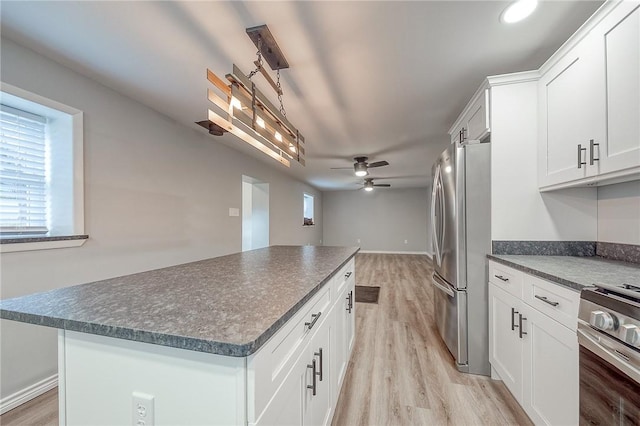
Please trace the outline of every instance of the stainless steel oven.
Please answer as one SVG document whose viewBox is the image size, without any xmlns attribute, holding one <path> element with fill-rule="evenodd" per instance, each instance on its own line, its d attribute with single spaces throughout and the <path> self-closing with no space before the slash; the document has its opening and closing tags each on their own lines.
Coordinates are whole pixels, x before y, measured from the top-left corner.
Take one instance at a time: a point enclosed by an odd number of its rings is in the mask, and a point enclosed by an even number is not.
<svg viewBox="0 0 640 426">
<path fill-rule="evenodd" d="M 616 425 L 625 426 L 640 425 L 640 288 L 628 285 L 616 286 L 600 286 L 583 290 L 581 296 L 578 325 L 580 391 L 580 425 Z"/>
</svg>

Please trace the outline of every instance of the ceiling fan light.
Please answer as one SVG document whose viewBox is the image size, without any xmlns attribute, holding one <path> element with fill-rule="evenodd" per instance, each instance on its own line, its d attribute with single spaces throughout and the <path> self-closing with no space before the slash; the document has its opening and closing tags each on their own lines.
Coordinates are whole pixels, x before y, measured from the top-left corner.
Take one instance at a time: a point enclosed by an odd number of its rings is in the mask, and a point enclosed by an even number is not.
<svg viewBox="0 0 640 426">
<path fill-rule="evenodd" d="M 518 22 L 528 17 L 536 9 L 538 2 L 537 0 L 518 0 L 513 3 L 506 8 L 502 14 L 501 17 L 502 22 L 509 24 Z"/>
<path fill-rule="evenodd" d="M 354 167 L 355 175 L 359 177 L 360 177 L 368 175 L 368 172 L 366 163 L 363 163 L 359 162 L 355 164 L 354 163 Z"/>
<path fill-rule="evenodd" d="M 364 189 L 365 191 L 369 192 L 373 191 L 374 187 L 373 189 L 373 186 L 365 186 Z"/>
</svg>

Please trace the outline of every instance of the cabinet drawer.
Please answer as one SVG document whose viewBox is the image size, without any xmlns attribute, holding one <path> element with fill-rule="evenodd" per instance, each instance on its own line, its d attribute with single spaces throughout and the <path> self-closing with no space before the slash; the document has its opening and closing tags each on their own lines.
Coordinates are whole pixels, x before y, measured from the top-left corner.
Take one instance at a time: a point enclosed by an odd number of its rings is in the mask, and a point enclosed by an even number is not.
<svg viewBox="0 0 640 426">
<path fill-rule="evenodd" d="M 257 352 L 248 358 L 247 362 L 248 404 L 248 421 L 255 421 L 295 364 L 306 344 L 327 319 L 330 313 L 333 282 L 329 282 L 308 302 Z M 316 321 L 311 329 L 307 324 Z M 316 320 L 312 315 L 321 314 Z"/>
<path fill-rule="evenodd" d="M 510 267 L 491 261 L 489 263 L 489 281 L 498 287 L 519 298 L 522 298 L 522 291 L 523 273 Z"/>
<path fill-rule="evenodd" d="M 355 269 L 355 263 L 353 258 L 334 276 L 335 294 L 340 294 L 344 289 L 347 283 L 354 277 Z"/>
<path fill-rule="evenodd" d="M 523 298 L 524 302 L 558 322 L 572 330 L 576 331 L 579 300 L 579 293 L 572 290 L 542 279 L 529 275 L 525 275 L 523 291 Z"/>
</svg>

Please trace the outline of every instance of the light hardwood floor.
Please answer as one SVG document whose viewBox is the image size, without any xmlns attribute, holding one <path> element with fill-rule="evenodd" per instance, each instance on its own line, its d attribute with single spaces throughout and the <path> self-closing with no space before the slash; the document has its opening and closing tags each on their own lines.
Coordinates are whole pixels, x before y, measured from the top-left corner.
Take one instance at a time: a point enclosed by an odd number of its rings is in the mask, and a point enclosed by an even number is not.
<svg viewBox="0 0 640 426">
<path fill-rule="evenodd" d="M 381 287 L 379 305 L 358 303 L 356 307 L 356 342 L 334 418 L 333 426 L 377 425 L 531 425 L 530 421 L 503 385 L 486 377 L 462 374 L 455 369 L 452 358 L 441 341 L 433 324 L 432 293 L 428 281 L 432 272 L 431 263 L 426 256 L 404 255 L 359 254 L 356 259 L 356 285 Z M 0 418 L 0 425 L 57 425 L 57 388 L 3 415 Z"/>
<path fill-rule="evenodd" d="M 442 342 L 434 325 L 432 291 L 429 281 L 432 272 L 431 261 L 425 256 L 413 255 L 359 254 L 356 259 L 356 284 L 363 286 L 381 286 L 378 305 L 360 303 L 356 304 L 356 341 L 334 417 L 333 426 L 378 425 L 503 425 L 508 424 L 531 425 L 529 419 L 501 382 L 494 381 L 487 377 L 463 374 L 457 371 L 452 357 Z"/>
</svg>

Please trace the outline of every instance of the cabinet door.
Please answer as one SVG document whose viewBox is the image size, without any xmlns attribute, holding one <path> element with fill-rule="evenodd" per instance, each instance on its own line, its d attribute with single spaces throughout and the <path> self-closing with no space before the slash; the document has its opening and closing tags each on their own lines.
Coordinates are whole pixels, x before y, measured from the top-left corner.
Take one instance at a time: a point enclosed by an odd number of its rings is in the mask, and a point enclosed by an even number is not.
<svg viewBox="0 0 640 426">
<path fill-rule="evenodd" d="M 637 2 L 627 2 L 622 4 L 602 21 L 598 35 L 603 46 L 606 63 L 607 139 L 601 142 L 596 153 L 599 157 L 599 163 L 600 173 L 609 173 L 640 166 L 640 7 Z"/>
<path fill-rule="evenodd" d="M 489 316 L 490 320 L 489 329 L 489 337 L 490 345 L 489 352 L 490 362 L 514 397 L 520 402 L 522 398 L 522 341 L 519 336 L 516 326 L 522 303 L 512 295 L 489 283 Z"/>
<path fill-rule="evenodd" d="M 314 378 L 314 372 L 312 368 L 308 368 L 305 377 L 303 415 L 303 420 L 302 424 L 305 426 L 317 426 L 330 424 L 332 417 L 332 412 L 331 383 L 332 373 L 329 358 L 333 348 L 330 345 L 333 329 L 333 325 L 331 321 L 325 321 L 315 334 L 308 348 L 307 359 L 309 359 L 309 365 L 313 365 L 313 360 L 315 360 L 315 381 Z M 312 388 L 315 386 L 315 396 Z"/>
<path fill-rule="evenodd" d="M 489 126 L 489 89 L 485 89 L 482 95 L 475 101 L 470 110 L 466 119 L 465 140 L 480 140 L 489 134 L 490 129 Z"/>
<path fill-rule="evenodd" d="M 343 378 L 348 364 L 347 353 L 347 329 L 348 313 L 347 309 L 349 304 L 348 299 L 349 290 L 346 285 L 341 293 L 337 297 L 334 316 L 335 318 L 335 328 L 334 337 L 335 345 L 331 355 L 334 360 L 334 381 L 335 387 L 333 391 L 334 399 L 337 400 L 341 387 Z"/>
<path fill-rule="evenodd" d="M 275 396 L 270 402 L 255 425 L 266 426 L 298 426 L 302 424 L 303 418 L 303 396 L 305 380 L 305 375 L 307 374 L 306 359 L 301 359 L 297 363 L 277 391 Z"/>
<path fill-rule="evenodd" d="M 347 366 L 352 351 L 355 340 L 355 314 L 356 310 L 355 299 L 355 277 L 351 277 L 347 289 L 350 294 L 351 306 L 349 310 L 344 309 L 347 314 L 346 323 L 346 356 Z"/>
<path fill-rule="evenodd" d="M 560 425 L 573 425 L 578 424 L 579 411 L 579 389 L 578 346 L 576 333 L 572 331 L 533 308 L 527 307 L 523 326 L 526 333 L 523 340 L 524 360 L 524 384 L 523 407 L 535 424 Z"/>
<path fill-rule="evenodd" d="M 540 187 L 568 182 L 593 175 L 597 172 L 596 168 L 590 167 L 588 159 L 590 140 L 601 144 L 605 139 L 606 115 L 605 109 L 603 47 L 593 35 L 588 35 L 543 75 L 539 82 L 540 122 L 538 160 L 539 167 L 538 176 Z"/>
</svg>

